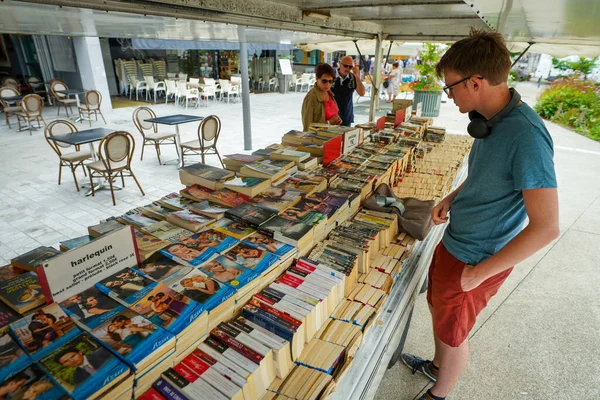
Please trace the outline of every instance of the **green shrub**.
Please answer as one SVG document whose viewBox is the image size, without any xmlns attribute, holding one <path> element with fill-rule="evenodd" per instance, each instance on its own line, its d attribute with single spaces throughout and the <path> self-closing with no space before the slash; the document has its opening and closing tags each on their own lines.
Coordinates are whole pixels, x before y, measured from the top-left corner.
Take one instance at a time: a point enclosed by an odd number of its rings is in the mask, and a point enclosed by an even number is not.
<svg viewBox="0 0 600 400">
<path fill-rule="evenodd" d="M 588 134 L 591 137 L 600 135 L 600 127 L 597 126 L 600 121 L 600 85 L 593 82 L 574 79 L 561 79 L 552 83 L 550 87 L 541 93 L 537 102 L 534 107 L 535 111 L 544 118 L 551 119 L 560 124 L 578 128 L 578 131 Z M 585 109 L 585 117 L 582 126 L 577 126 L 580 114 Z M 561 103 L 563 104 L 561 115 L 556 116 L 557 111 Z"/>
</svg>

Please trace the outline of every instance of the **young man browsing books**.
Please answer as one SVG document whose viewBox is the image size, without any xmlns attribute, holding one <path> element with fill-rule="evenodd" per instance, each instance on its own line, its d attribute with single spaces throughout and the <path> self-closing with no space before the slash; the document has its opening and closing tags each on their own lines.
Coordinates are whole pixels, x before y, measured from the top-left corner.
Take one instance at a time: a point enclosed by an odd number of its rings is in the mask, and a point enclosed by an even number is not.
<svg viewBox="0 0 600 400">
<path fill-rule="evenodd" d="M 433 221 L 437 224 L 449 223 L 442 240 L 435 251 L 429 271 L 429 284 L 427 299 L 433 318 L 435 353 L 432 361 L 408 354 L 402 354 L 402 361 L 415 372 L 425 373 L 435 384 L 421 399 L 444 399 L 455 385 L 467 364 L 469 352 L 468 336 L 478 315 L 496 293 L 516 264 L 521 263 L 559 236 L 557 187 L 553 159 L 553 142 L 540 117 L 526 104 L 520 101 L 519 93 L 507 87 L 507 79 L 511 66 L 510 55 L 500 34 L 474 31 L 468 37 L 453 44 L 443 56 L 437 66 L 438 75 L 443 75 L 446 85 L 444 89 L 462 113 L 470 113 L 469 135 L 476 137 L 469 158 L 468 176 L 466 181 L 431 210 Z M 522 230 L 526 218 L 530 218 L 528 225 Z"/>
</svg>

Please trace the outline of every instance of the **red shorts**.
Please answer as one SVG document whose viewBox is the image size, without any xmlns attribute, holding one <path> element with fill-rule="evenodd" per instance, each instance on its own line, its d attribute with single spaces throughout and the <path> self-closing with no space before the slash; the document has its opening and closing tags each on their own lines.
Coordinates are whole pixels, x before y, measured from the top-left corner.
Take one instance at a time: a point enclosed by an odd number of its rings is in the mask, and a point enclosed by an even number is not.
<svg viewBox="0 0 600 400">
<path fill-rule="evenodd" d="M 465 341 L 474 325 L 478 315 L 486 306 L 491 297 L 495 295 L 500 287 L 512 271 L 512 267 L 488 279 L 476 288 L 467 292 L 463 291 L 460 283 L 462 272 L 466 264 L 458 260 L 447 251 L 441 241 L 435 250 L 428 274 L 429 282 L 427 293 L 427 300 L 432 310 L 433 316 L 433 327 L 436 337 L 444 343 L 452 347 L 457 347 Z"/>
</svg>

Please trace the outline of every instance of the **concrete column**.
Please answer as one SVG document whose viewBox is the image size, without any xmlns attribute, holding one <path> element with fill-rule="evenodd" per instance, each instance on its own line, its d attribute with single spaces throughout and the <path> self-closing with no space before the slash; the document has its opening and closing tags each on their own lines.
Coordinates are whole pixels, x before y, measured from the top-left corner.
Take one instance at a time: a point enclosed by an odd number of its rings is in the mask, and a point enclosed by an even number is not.
<svg viewBox="0 0 600 400">
<path fill-rule="evenodd" d="M 252 150 L 251 118 L 250 107 L 249 86 L 248 63 L 248 55 L 246 37 L 245 27 L 241 26 L 238 26 L 238 34 L 240 45 L 240 64 L 242 83 L 241 81 L 242 89 L 243 122 L 244 130 L 244 150 Z"/>
<path fill-rule="evenodd" d="M 100 42 L 98 37 L 74 37 L 73 42 L 82 83 L 82 89 L 87 90 L 93 89 L 99 91 L 102 96 L 102 110 L 111 110 L 112 106 L 109 87 L 107 80 Z M 83 103 L 83 96 L 79 98 Z"/>
<path fill-rule="evenodd" d="M 379 109 L 379 99 L 378 92 L 380 85 L 380 68 L 382 61 L 382 35 L 381 33 L 377 36 L 376 40 L 375 61 L 374 72 L 372 76 L 373 80 L 372 85 L 371 98 L 369 114 L 369 121 L 374 121 L 374 117 L 375 111 Z"/>
</svg>

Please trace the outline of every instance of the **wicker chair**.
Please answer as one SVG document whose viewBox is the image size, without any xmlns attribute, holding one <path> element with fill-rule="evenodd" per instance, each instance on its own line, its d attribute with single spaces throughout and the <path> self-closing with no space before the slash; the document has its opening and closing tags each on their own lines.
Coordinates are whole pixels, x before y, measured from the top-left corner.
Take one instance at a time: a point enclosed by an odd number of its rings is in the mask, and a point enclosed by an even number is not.
<svg viewBox="0 0 600 400">
<path fill-rule="evenodd" d="M 92 189 L 92 196 L 95 196 L 93 178 L 97 178 L 102 177 L 107 181 L 110 187 L 113 205 L 116 205 L 113 182 L 120 174 L 123 186 L 125 186 L 124 176 L 132 177 L 143 195 L 145 194 L 131 168 L 131 163 L 135 147 L 135 142 L 133 136 L 129 133 L 125 131 L 116 131 L 104 137 L 101 141 L 98 148 L 99 160 L 86 165 L 88 169 L 89 176 Z"/>
<path fill-rule="evenodd" d="M 27 85 L 32 89 L 34 94 L 37 94 L 43 97 L 48 97 L 48 94 L 45 88 L 44 82 L 43 82 L 38 78 L 34 76 L 31 76 L 26 79 Z"/>
<path fill-rule="evenodd" d="M 68 86 L 63 82 L 58 80 L 51 81 L 51 92 L 52 96 L 56 99 L 57 109 L 58 110 L 57 115 L 61 114 L 60 113 L 61 104 L 65 109 L 66 114 L 67 112 L 67 116 L 69 116 L 69 111 L 73 112 L 72 109 L 72 105 L 77 103 L 77 100 L 73 98 L 69 98 L 69 96 L 62 93 L 58 93 L 59 91 L 68 90 Z"/>
<path fill-rule="evenodd" d="M 19 105 L 12 105 L 1 99 L 4 97 L 11 97 L 20 95 L 19 91 L 11 86 L 8 86 L 0 88 L 0 104 L 2 107 L 5 114 L 5 119 L 7 124 L 10 129 L 11 127 L 9 117 L 15 115 L 19 112 L 23 112 L 23 108 Z"/>
<path fill-rule="evenodd" d="M 58 184 L 61 184 L 62 167 L 69 167 L 72 172 L 77 191 L 80 191 L 76 175 L 76 170 L 80 165 L 86 177 L 87 176 L 85 168 L 84 161 L 92 158 L 91 152 L 80 150 L 80 146 L 75 146 L 75 151 L 63 153 L 64 150 L 72 147 L 71 145 L 52 140 L 49 137 L 56 136 L 69 135 L 78 132 L 77 128 L 72 122 L 64 120 L 56 120 L 48 124 L 45 130 L 45 137 L 48 143 L 57 154 L 59 158 L 59 167 Z"/>
<path fill-rule="evenodd" d="M 84 113 L 87 113 L 87 117 L 89 121 L 90 127 L 92 126 L 91 115 L 94 114 L 97 122 L 98 121 L 97 116 L 99 112 L 105 124 L 107 123 L 102 113 L 101 108 L 102 96 L 100 92 L 95 90 L 91 90 L 85 93 L 85 101 L 84 105 L 79 105 L 79 113 L 82 123 L 83 121 Z"/>
<path fill-rule="evenodd" d="M 17 120 L 19 126 L 19 130 L 22 130 L 21 121 L 27 123 L 29 130 L 31 136 L 32 133 L 31 121 L 38 121 L 38 127 L 41 128 L 40 119 L 47 126 L 42 114 L 44 106 L 44 100 L 38 95 L 34 94 L 30 94 L 25 96 L 20 103 L 24 111 L 16 112 Z"/>
<path fill-rule="evenodd" d="M 175 145 L 177 153 L 179 154 L 175 139 L 175 133 L 159 133 L 157 124 L 144 121 L 147 119 L 156 118 L 156 114 L 149 107 L 138 107 L 133 114 L 133 121 L 143 138 L 143 142 L 141 156 L 140 160 L 143 160 L 144 148 L 148 145 L 152 145 L 155 147 L 159 164 L 161 164 L 160 153 L 160 145 L 171 144 Z"/>
<path fill-rule="evenodd" d="M 11 77 L 7 77 L 2 80 L 2 87 L 11 87 L 17 90 L 20 90 L 20 85 L 18 81 L 15 78 Z"/>
<path fill-rule="evenodd" d="M 185 163 L 185 155 L 200 155 L 202 163 L 205 163 L 205 155 L 216 154 L 220 161 L 223 168 L 225 168 L 216 146 L 219 136 L 221 128 L 221 123 L 219 118 L 214 115 L 210 115 L 201 121 L 198 127 L 198 139 L 186 142 L 181 144 L 182 152 L 182 167 Z"/>
</svg>

